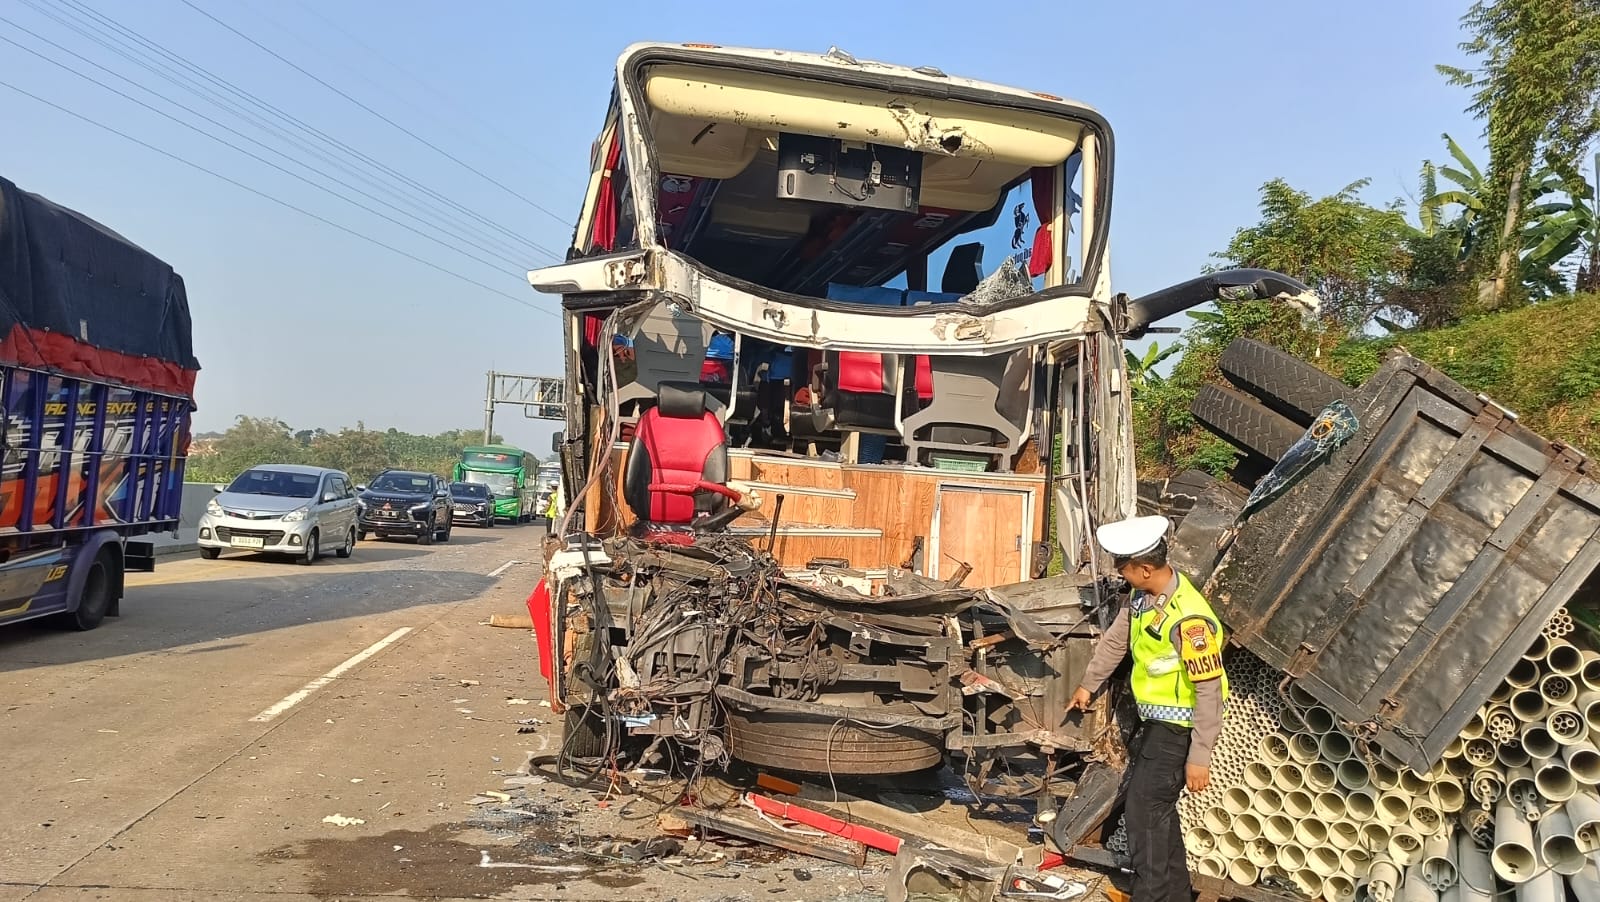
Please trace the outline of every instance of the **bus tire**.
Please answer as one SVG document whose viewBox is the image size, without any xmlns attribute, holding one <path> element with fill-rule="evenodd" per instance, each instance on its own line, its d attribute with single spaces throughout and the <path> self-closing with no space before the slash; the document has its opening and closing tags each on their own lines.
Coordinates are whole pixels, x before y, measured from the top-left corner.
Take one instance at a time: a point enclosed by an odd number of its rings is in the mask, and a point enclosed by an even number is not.
<svg viewBox="0 0 1600 902">
<path fill-rule="evenodd" d="M 885 730 L 865 728 L 846 723 L 774 713 L 729 712 L 729 756 L 746 764 L 812 774 L 863 775 L 882 775 L 912 773 L 939 765 L 943 760 L 943 736 L 933 733 L 901 728 Z"/>
<path fill-rule="evenodd" d="M 116 583 L 113 571 L 117 565 L 113 556 L 101 551 L 90 565 L 76 609 L 64 615 L 62 619 L 65 625 L 76 631 L 88 631 L 97 628 L 111 609 L 113 588 Z"/>
<path fill-rule="evenodd" d="M 606 753 L 607 731 L 604 714 L 597 708 L 586 705 L 575 705 L 564 711 L 561 732 L 561 748 L 564 756 L 570 758 L 591 759 L 600 757 Z"/>
</svg>

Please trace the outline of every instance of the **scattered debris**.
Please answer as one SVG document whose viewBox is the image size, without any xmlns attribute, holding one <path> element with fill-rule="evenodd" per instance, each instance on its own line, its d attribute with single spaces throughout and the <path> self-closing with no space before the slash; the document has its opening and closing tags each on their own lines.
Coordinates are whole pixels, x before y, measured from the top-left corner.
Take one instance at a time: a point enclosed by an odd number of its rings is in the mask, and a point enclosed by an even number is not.
<svg viewBox="0 0 1600 902">
<path fill-rule="evenodd" d="M 456 712 L 465 715 L 470 715 L 475 713 L 472 709 L 464 708 L 455 708 Z"/>
<path fill-rule="evenodd" d="M 512 797 L 507 793 L 501 791 L 489 790 L 481 794 L 502 802 L 510 802 Z"/>
<path fill-rule="evenodd" d="M 468 679 L 458 679 L 458 684 L 465 687 L 479 686 L 481 681 Z"/>
<path fill-rule="evenodd" d="M 527 615 L 505 614 L 492 614 L 488 622 L 488 626 L 501 628 L 532 629 L 533 625 L 531 618 Z"/>
<path fill-rule="evenodd" d="M 364 782 L 364 778 L 351 778 L 349 782 L 353 784 L 359 784 Z"/>
<path fill-rule="evenodd" d="M 760 817 L 759 813 L 749 818 L 733 810 L 718 812 L 685 808 L 678 811 L 677 815 L 692 824 L 705 829 L 842 864 L 858 867 L 864 866 L 866 861 L 866 846 L 859 841 L 847 840 L 825 835 L 815 831 L 799 831 Z"/>
<path fill-rule="evenodd" d="M 539 775 L 515 775 L 505 779 L 502 785 L 509 786 L 524 786 L 544 784 L 549 782 L 549 778 Z"/>
<path fill-rule="evenodd" d="M 478 866 L 484 868 L 518 868 L 534 870 L 549 873 L 583 873 L 589 869 L 579 865 L 540 864 L 509 862 L 493 862 L 488 850 L 480 850 L 481 858 Z"/>
<path fill-rule="evenodd" d="M 522 698 L 513 697 L 506 699 L 506 705 L 526 705 L 530 704 L 530 701 Z"/>
<path fill-rule="evenodd" d="M 336 813 L 323 818 L 322 822 L 342 827 L 356 825 L 365 825 L 365 819 L 349 817 Z"/>
</svg>

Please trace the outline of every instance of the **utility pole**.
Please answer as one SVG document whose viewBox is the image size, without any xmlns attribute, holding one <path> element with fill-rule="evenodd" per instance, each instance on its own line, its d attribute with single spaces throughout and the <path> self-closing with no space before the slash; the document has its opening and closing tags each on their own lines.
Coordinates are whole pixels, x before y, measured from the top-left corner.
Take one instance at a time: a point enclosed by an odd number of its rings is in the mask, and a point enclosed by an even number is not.
<svg viewBox="0 0 1600 902">
<path fill-rule="evenodd" d="M 526 418 L 566 421 L 565 395 L 566 381 L 562 378 L 545 377 L 500 373 L 491 370 L 487 375 L 485 402 L 484 444 L 492 443 L 494 415 L 497 406 L 505 405 L 520 406 Z"/>
<path fill-rule="evenodd" d="M 493 435 L 494 403 L 494 389 L 495 373 L 491 370 L 488 374 L 488 383 L 485 396 L 485 415 L 483 435 L 483 443 L 487 445 L 492 443 Z"/>
</svg>

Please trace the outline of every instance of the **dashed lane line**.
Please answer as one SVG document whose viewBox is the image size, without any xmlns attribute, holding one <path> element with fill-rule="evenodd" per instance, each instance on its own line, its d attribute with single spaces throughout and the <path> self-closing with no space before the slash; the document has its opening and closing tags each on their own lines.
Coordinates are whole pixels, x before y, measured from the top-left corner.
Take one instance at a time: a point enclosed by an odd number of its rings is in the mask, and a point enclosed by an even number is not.
<svg viewBox="0 0 1600 902">
<path fill-rule="evenodd" d="M 412 631 L 413 627 L 401 627 L 344 661 L 322 676 L 311 681 L 298 690 L 251 718 L 250 722 L 269 722 L 309 697 L 318 690 L 375 655 Z"/>
</svg>

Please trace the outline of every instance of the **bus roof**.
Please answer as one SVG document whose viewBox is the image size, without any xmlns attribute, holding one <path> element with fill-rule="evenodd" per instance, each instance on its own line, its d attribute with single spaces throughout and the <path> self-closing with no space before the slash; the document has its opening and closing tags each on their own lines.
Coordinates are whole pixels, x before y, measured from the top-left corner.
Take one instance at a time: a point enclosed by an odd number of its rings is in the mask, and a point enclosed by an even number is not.
<svg viewBox="0 0 1600 902">
<path fill-rule="evenodd" d="M 510 454 L 526 457 L 530 453 L 514 446 L 498 444 L 468 446 L 463 448 L 463 453 L 487 453 Z"/>
</svg>

